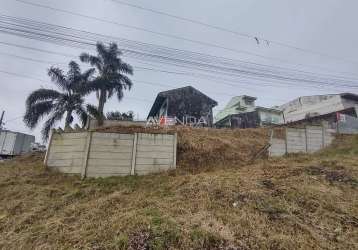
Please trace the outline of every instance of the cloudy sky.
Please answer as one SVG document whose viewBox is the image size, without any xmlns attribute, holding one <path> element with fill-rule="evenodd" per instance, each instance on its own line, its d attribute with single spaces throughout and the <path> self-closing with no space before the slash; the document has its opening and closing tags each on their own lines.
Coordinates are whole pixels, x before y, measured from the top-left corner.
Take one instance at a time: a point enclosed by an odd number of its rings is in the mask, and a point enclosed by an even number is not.
<svg viewBox="0 0 358 250">
<path fill-rule="evenodd" d="M 276 0 L 183 0 L 179 1 L 167 0 L 146 1 L 142 0 L 125 0 L 133 4 L 165 12 L 243 33 L 329 55 L 330 57 L 319 55 L 260 41 L 259 46 L 253 38 L 247 38 L 167 17 L 116 3 L 111 0 L 64 0 L 60 1 L 50 0 L 23 0 L 110 21 L 198 41 L 209 43 L 239 51 L 244 51 L 278 59 L 266 59 L 245 54 L 154 34 L 65 13 L 29 5 L 15 0 L 0 0 L 0 14 L 17 17 L 26 18 L 49 23 L 132 40 L 229 58 L 276 66 L 308 71 L 316 73 L 358 78 L 358 34 L 355 30 L 355 25 L 358 21 L 356 13 L 358 2 L 354 0 L 302 0 L 298 1 Z M 143 119 L 147 116 L 150 107 L 158 92 L 168 89 L 167 87 L 148 85 L 136 81 L 146 81 L 178 87 L 192 85 L 219 102 L 218 110 L 222 109 L 230 99 L 229 95 L 221 94 L 241 95 L 245 94 L 258 97 L 258 104 L 262 106 L 271 106 L 278 105 L 302 95 L 337 93 L 355 90 L 347 88 L 303 88 L 298 82 L 281 85 L 259 85 L 252 79 L 238 80 L 238 86 L 223 85 L 218 79 L 202 79 L 186 76 L 147 71 L 135 67 L 149 66 L 130 58 L 125 58 L 135 69 L 134 86 L 130 92 L 126 93 L 123 101 L 119 103 L 115 98 L 106 104 L 106 110 L 134 111 L 136 118 Z M 40 128 L 30 131 L 24 126 L 21 117 L 24 113 L 24 101 L 31 91 L 41 87 L 53 88 L 45 71 L 52 65 L 20 59 L 15 55 L 54 63 L 66 69 L 66 64 L 70 58 L 18 48 L 3 44 L 8 43 L 70 54 L 79 55 L 83 50 L 74 49 L 4 34 L 0 32 L 0 88 L 0 110 L 6 110 L 5 120 L 7 129 L 35 134 L 38 140 Z M 153 64 L 152 67 L 164 70 L 178 71 L 183 70 L 172 66 L 163 64 Z M 89 96 L 88 102 L 96 103 L 95 96 Z"/>
</svg>

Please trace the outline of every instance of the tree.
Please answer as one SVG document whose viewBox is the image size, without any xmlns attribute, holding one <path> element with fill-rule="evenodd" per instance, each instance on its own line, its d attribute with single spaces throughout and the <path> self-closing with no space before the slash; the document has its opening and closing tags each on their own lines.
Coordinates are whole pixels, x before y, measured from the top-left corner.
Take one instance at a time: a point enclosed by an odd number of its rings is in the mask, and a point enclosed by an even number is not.
<svg viewBox="0 0 358 250">
<path fill-rule="evenodd" d="M 48 117 L 41 131 L 43 138 L 46 142 L 48 138 L 50 130 L 65 116 L 65 128 L 68 128 L 74 119 L 73 112 L 77 114 L 84 126 L 87 120 L 87 113 L 84 104 L 84 97 L 88 92 L 87 85 L 91 77 L 94 73 L 95 69 L 90 69 L 82 73 L 79 66 L 76 62 L 72 61 L 69 64 L 69 69 L 66 75 L 60 68 L 52 67 L 47 71 L 53 83 L 57 85 L 59 91 L 51 89 L 47 89 L 43 88 L 36 90 L 29 95 L 26 101 L 26 112 L 23 119 L 25 123 L 29 128 L 34 129 L 44 117 Z"/>
<path fill-rule="evenodd" d="M 122 113 L 118 111 L 111 111 L 113 112 L 108 112 L 106 116 L 108 120 L 112 120 L 127 121 L 133 121 L 134 117 L 134 113 L 131 111 L 130 111 L 126 113 Z"/>
<path fill-rule="evenodd" d="M 120 57 L 122 53 L 118 48 L 117 44 L 111 42 L 108 47 L 101 43 L 97 43 L 97 57 L 84 52 L 80 57 L 81 61 L 87 63 L 96 68 L 98 74 L 95 80 L 90 85 L 90 91 L 97 91 L 98 103 L 98 107 L 88 106 L 89 110 L 98 120 L 98 125 L 101 126 L 105 118 L 104 113 L 104 106 L 107 100 L 115 94 L 120 102 L 123 97 L 123 90 L 127 89 L 130 90 L 133 84 L 129 77 L 126 75 L 133 75 L 133 70 L 132 66 L 122 61 Z"/>
</svg>

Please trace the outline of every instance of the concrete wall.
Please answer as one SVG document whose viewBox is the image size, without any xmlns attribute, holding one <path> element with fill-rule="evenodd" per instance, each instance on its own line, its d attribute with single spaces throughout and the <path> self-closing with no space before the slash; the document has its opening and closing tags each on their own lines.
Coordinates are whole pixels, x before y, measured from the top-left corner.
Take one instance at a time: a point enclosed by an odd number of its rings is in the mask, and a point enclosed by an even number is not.
<svg viewBox="0 0 358 250">
<path fill-rule="evenodd" d="M 85 151 L 87 139 L 87 133 L 53 133 L 50 142 L 48 151 L 46 155 L 46 165 L 59 171 L 64 173 L 77 174 L 81 173 Z"/>
<path fill-rule="evenodd" d="M 123 176 L 130 175 L 131 171 L 133 152 L 134 134 L 127 134 L 105 133 L 93 133 L 92 138 L 89 149 L 88 162 L 86 173 L 86 177 L 100 177 L 119 176 Z"/>
<path fill-rule="evenodd" d="M 270 142 L 271 146 L 269 150 L 270 156 L 282 156 L 288 153 L 313 153 L 318 151 L 331 144 L 334 138 L 334 136 L 325 128 L 318 126 L 308 126 L 304 128 L 286 128 L 286 139 L 278 139 L 273 137 Z"/>
<path fill-rule="evenodd" d="M 177 135 L 161 134 L 124 134 L 112 133 L 85 132 L 81 133 L 53 133 L 45 160 L 46 166 L 64 173 L 75 174 L 80 174 L 84 177 L 108 177 L 113 176 L 142 175 L 165 171 L 176 168 L 176 157 Z"/>
</svg>

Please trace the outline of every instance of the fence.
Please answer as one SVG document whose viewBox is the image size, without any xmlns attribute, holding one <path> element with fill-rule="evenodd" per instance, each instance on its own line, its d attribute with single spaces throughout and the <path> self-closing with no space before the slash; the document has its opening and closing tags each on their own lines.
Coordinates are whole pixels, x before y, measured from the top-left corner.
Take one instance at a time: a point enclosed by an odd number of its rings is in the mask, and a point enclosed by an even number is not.
<svg viewBox="0 0 358 250">
<path fill-rule="evenodd" d="M 177 138 L 176 134 L 144 134 L 140 133 L 130 134 L 90 132 L 72 133 L 60 133 L 54 132 L 51 137 L 49 147 L 45 159 L 45 165 L 50 168 L 64 173 L 75 174 L 81 174 L 82 177 L 104 177 L 134 175 L 142 175 L 164 171 L 176 168 L 176 158 Z"/>
<path fill-rule="evenodd" d="M 334 138 L 333 134 L 323 127 L 319 126 L 308 126 L 304 128 L 285 128 L 283 138 L 276 138 L 274 133 L 270 141 L 271 146 L 269 150 L 270 156 L 280 156 L 284 155 L 288 153 L 313 153 L 322 149 L 330 145 Z"/>
</svg>

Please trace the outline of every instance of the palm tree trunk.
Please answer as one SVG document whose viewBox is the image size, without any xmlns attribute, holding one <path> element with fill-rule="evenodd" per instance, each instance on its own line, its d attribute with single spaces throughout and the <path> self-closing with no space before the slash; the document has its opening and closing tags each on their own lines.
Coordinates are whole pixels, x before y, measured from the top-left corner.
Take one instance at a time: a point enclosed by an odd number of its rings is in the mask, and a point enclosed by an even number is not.
<svg viewBox="0 0 358 250">
<path fill-rule="evenodd" d="M 71 122 L 72 110 L 71 111 L 67 111 L 65 122 L 65 129 L 70 127 Z"/>
<path fill-rule="evenodd" d="M 106 99 L 106 92 L 105 90 L 101 90 L 100 93 L 98 109 L 99 114 L 98 121 L 98 126 L 102 126 L 104 122 L 104 106 Z"/>
</svg>

